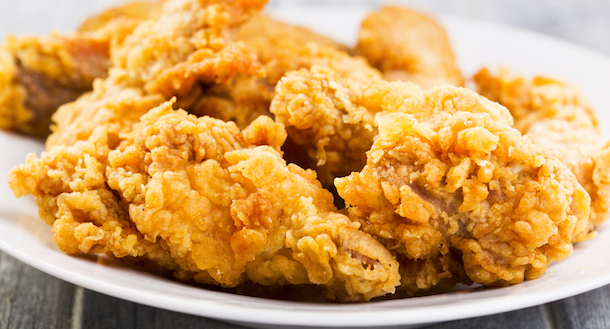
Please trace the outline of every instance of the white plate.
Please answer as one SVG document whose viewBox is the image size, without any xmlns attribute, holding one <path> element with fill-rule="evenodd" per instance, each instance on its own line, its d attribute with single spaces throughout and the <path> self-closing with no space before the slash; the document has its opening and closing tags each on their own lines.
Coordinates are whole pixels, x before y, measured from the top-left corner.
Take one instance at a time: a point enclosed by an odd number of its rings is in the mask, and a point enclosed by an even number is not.
<svg viewBox="0 0 610 329">
<path fill-rule="evenodd" d="M 576 245 L 573 256 L 562 262 L 553 263 L 541 278 L 506 288 L 480 288 L 424 297 L 380 301 L 358 304 L 333 304 L 284 301 L 243 296 L 202 289 L 174 282 L 101 259 L 65 256 L 53 243 L 50 228 L 38 218 L 36 206 L 31 198 L 15 199 L 6 182 L 6 175 L 2 175 L 0 186 L 0 248 L 23 262 L 59 278 L 95 291 L 142 304 L 259 327 L 366 327 L 415 326 L 438 322 L 486 315 L 528 307 L 575 295 L 610 283 L 610 264 L 607 252 L 610 248 L 610 225 L 601 226 L 599 238 Z M 610 130 L 610 119 L 605 109 L 610 108 L 610 60 L 593 52 L 556 40 L 528 32 L 491 24 L 444 17 L 443 23 L 450 32 L 463 72 L 469 76 L 482 66 L 502 64 L 521 74 L 543 74 L 565 79 L 581 87 L 600 112 L 601 127 Z M 283 19 L 306 25 L 348 43 L 355 40 L 359 20 L 366 14 L 363 9 L 327 7 L 322 11 L 312 6 L 296 10 L 278 6 L 272 8 L 272 12 Z M 0 133 L 0 144 L 4 154 L 0 162 L 0 172 L 6 172 L 13 166 L 23 161 L 27 152 L 42 150 L 42 144 L 13 134 Z"/>
</svg>

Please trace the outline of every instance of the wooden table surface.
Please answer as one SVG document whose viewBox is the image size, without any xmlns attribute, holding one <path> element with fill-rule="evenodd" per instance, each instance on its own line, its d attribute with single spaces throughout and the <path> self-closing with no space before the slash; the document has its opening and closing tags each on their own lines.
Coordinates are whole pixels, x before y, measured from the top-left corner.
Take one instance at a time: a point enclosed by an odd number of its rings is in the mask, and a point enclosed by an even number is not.
<svg viewBox="0 0 610 329">
<path fill-rule="evenodd" d="M 220 328 L 227 329 L 240 327 L 209 319 L 163 310 L 126 301 L 100 294 L 54 278 L 27 265 L 0 251 L 0 328 Z M 557 37 L 589 48 L 610 56 L 610 1 L 605 0 L 408 0 L 401 3 L 430 12 L 479 19 L 525 28 Z M 610 285 L 580 295 L 547 304 L 507 313 L 434 325 L 427 328 L 610 328 Z M 62 29 L 72 28 L 76 22 L 57 19 L 50 11 L 40 11 L 41 7 L 52 4 L 54 11 L 72 10 L 76 12 L 94 12 L 107 5 L 120 2 L 120 0 L 0 0 L 0 35 L 9 32 L 26 32 L 41 33 L 51 27 Z M 335 2 L 347 5 L 364 5 L 373 8 L 390 1 L 361 1 L 335 0 Z M 323 5 L 329 1 L 302 0 L 290 2 L 308 5 Z"/>
</svg>

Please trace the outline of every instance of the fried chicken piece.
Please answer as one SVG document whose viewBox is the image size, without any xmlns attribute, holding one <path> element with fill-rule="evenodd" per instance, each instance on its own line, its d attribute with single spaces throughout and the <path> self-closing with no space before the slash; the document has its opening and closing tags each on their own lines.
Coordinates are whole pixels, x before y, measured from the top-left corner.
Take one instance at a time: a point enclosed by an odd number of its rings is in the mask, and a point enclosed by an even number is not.
<svg viewBox="0 0 610 329">
<path fill-rule="evenodd" d="M 227 41 L 224 49 L 220 39 L 232 25 L 247 18 L 248 12 L 260 9 L 263 3 L 250 2 L 239 8 L 239 3 L 191 1 L 166 2 L 161 18 L 141 24 L 135 30 L 133 36 L 127 37 L 113 56 L 113 64 L 122 61 L 124 65 L 111 68 L 108 79 L 96 81 L 93 91 L 82 96 L 76 101 L 62 106 L 54 115 L 55 123 L 54 132 L 47 140 L 46 150 L 39 158 L 32 154 L 28 156 L 27 163 L 13 169 L 9 176 L 9 183 L 16 196 L 31 194 L 35 196 L 41 218 L 54 227 L 55 242 L 67 253 L 88 252 L 105 252 L 118 257 L 128 256 L 149 258 L 168 268 L 179 271 L 179 267 L 173 262 L 166 246 L 148 241 L 136 232 L 135 227 L 129 218 L 126 206 L 107 185 L 105 174 L 108 163 L 108 153 L 119 145 L 122 134 L 130 132 L 141 116 L 166 99 L 163 95 L 152 93 L 144 89 L 145 81 L 151 83 L 155 77 L 170 71 L 189 59 L 189 55 L 209 51 L 211 45 L 218 51 L 199 61 L 190 59 L 194 69 L 201 68 L 214 69 L 227 60 L 224 55 L 233 53 L 235 46 Z M 247 53 L 241 62 L 244 68 L 251 69 L 251 54 Z M 184 43 L 185 47 L 177 47 L 179 39 L 187 39 L 199 46 L 196 53 L 194 44 Z M 169 58 L 157 61 L 154 54 L 163 53 Z M 209 76 L 210 72 L 194 72 L 204 74 Z M 186 275 L 177 273 L 178 277 Z"/>
<path fill-rule="evenodd" d="M 196 281 L 233 287 L 247 278 L 261 284 L 323 284 L 328 286 L 331 297 L 346 301 L 368 299 L 394 291 L 399 279 L 396 261 L 384 247 L 371 237 L 357 230 L 359 226 L 335 211 L 332 194 L 322 188 L 313 171 L 306 171 L 294 165 L 287 165 L 278 151 L 286 136 L 282 126 L 263 115 L 241 133 L 235 125 L 207 117 L 197 118 L 182 111 L 171 111 L 171 104 L 165 104 L 159 109 L 147 113 L 120 146 L 109 155 L 108 184 L 128 204 L 130 217 L 142 234 L 150 241 L 162 240 L 168 247 L 175 261 L 183 268 L 193 273 Z"/>
<path fill-rule="evenodd" d="M 239 127 L 243 128 L 260 115 L 270 115 L 269 110 L 274 88 L 278 82 L 287 72 L 316 65 L 331 67 L 345 77 L 361 80 L 366 80 L 381 73 L 374 69 L 362 58 L 350 56 L 347 52 L 347 48 L 330 39 L 317 34 L 305 28 L 291 25 L 276 21 L 260 13 L 244 24 L 238 29 L 236 38 L 244 43 L 256 53 L 258 59 L 263 65 L 266 74 L 265 78 L 244 75 L 226 83 L 217 85 L 205 90 L 194 100 L 194 106 L 180 100 L 180 105 L 188 108 L 190 112 L 199 116 L 208 115 L 227 121 L 235 121 Z"/>
<path fill-rule="evenodd" d="M 45 207 L 48 199 L 59 218 L 49 214 L 44 220 L 53 225 L 54 239 L 61 249 L 69 253 L 88 252 L 111 252 L 117 257 L 128 256 L 150 258 L 173 270 L 178 280 L 192 278 L 201 283 L 234 286 L 247 279 L 266 285 L 289 284 L 318 284 L 327 286 L 329 298 L 350 301 L 366 300 L 393 292 L 399 282 L 398 263 L 382 245 L 370 236 L 359 231 L 359 225 L 335 210 L 331 193 L 322 188 L 313 171 L 286 164 L 278 151 L 287 134 L 282 126 L 263 116 L 242 132 L 233 124 L 206 117 L 198 118 L 183 111 L 174 111 L 170 101 L 144 114 L 132 131 L 125 134 L 118 148 L 105 157 L 103 133 L 94 133 L 87 142 L 80 141 L 70 148 L 54 147 L 39 160 L 29 162 L 11 173 L 11 182 L 32 182 L 32 186 L 12 185 L 16 195 L 27 193 L 33 188 L 43 195 L 38 204 Z M 62 177 L 50 183 L 45 173 L 59 171 Z M 60 192 L 55 201 L 47 197 Z"/>
<path fill-rule="evenodd" d="M 430 288 L 460 270 L 458 260 L 443 267 L 428 266 L 417 281 L 403 274 L 413 270 L 413 262 L 441 262 L 452 254 L 460 255 L 465 273 L 473 282 L 490 286 L 504 286 L 539 277 L 553 260 L 563 260 L 572 253 L 572 239 L 585 231 L 588 224 L 590 198 L 570 171 L 547 151 L 534 145 L 516 130 L 483 112 L 473 113 L 468 107 L 479 95 L 459 91 L 446 100 L 443 112 L 434 120 L 421 121 L 407 113 L 392 113 L 377 120 L 379 135 L 367 156 L 367 163 L 362 171 L 335 180 L 338 191 L 348 205 L 350 218 L 361 223 L 363 230 L 375 237 L 387 247 L 408 260 L 400 263 L 410 269 L 403 272 L 402 289 L 413 291 Z M 427 99 L 444 90 L 440 87 L 427 92 Z M 420 102 L 421 107 L 433 107 L 434 103 Z"/>
<path fill-rule="evenodd" d="M 358 39 L 357 51 L 367 59 L 371 65 L 381 70 L 386 80 L 393 81 L 399 80 L 413 82 L 425 89 L 444 84 L 463 86 L 463 80 L 460 72 L 456 65 L 456 60 L 447 33 L 434 19 L 422 13 L 407 8 L 396 6 L 386 6 L 368 16 L 361 24 L 361 28 Z"/>
<path fill-rule="evenodd" d="M 428 100 L 420 87 L 412 83 L 388 82 L 374 76 L 364 80 L 357 80 L 346 78 L 327 68 L 314 66 L 311 70 L 294 71 L 287 74 L 276 87 L 276 94 L 271 106 L 271 111 L 275 116 L 277 121 L 284 124 L 292 141 L 305 149 L 310 158 L 317 162 L 317 170 L 323 184 L 332 183 L 334 178 L 348 175 L 354 171 L 359 171 L 366 163 L 365 153 L 369 150 L 377 133 L 376 118 L 392 112 L 405 112 L 413 115 L 420 120 L 436 120 L 439 114 L 452 109 L 450 102 L 459 101 L 468 102 L 467 108 L 473 112 L 488 112 L 495 120 L 512 125 L 512 118 L 506 109 L 481 97 L 470 97 L 458 98 L 453 95 L 474 93 L 456 87 L 443 89 L 437 93 L 433 93 Z M 423 106 L 424 102 L 432 106 Z"/>
<path fill-rule="evenodd" d="M 359 231 L 359 225 L 336 211 L 331 193 L 322 188 L 313 171 L 286 164 L 278 150 L 286 138 L 284 127 L 263 116 L 241 132 L 234 124 L 206 117 L 198 118 L 183 111 L 172 111 L 172 101 L 163 103 L 154 110 L 149 109 L 172 94 L 188 94 L 191 86 L 229 81 L 237 74 L 254 74 L 258 67 L 244 47 L 225 38 L 233 28 L 262 6 L 264 2 L 203 1 L 185 0 L 166 2 L 159 20 L 141 23 L 112 55 L 113 67 L 105 81 L 97 80 L 92 92 L 61 108 L 55 115 L 57 126 L 40 158 L 30 154 L 26 163 L 10 171 L 9 183 L 16 196 L 34 194 L 42 218 L 53 226 L 54 240 L 67 253 L 103 252 L 119 257 L 141 257 L 153 260 L 172 271 L 179 280 L 193 278 L 202 283 L 234 286 L 247 279 L 265 285 L 288 284 L 317 284 L 326 286 L 329 298 L 345 301 L 365 300 L 393 292 L 400 279 L 397 262 L 385 248 L 370 236 Z M 153 55 L 161 52 L 167 54 L 162 59 Z"/>
<path fill-rule="evenodd" d="M 549 150 L 565 164 L 572 171 L 591 197 L 591 215 L 589 219 L 590 226 L 587 233 L 576 240 L 583 240 L 595 235 L 593 231 L 608 217 L 610 210 L 610 145 L 604 146 L 600 141 L 601 136 L 595 111 L 578 89 L 564 82 L 544 77 L 536 77 L 530 80 L 520 77 L 513 77 L 506 69 L 501 69 L 498 75 L 494 75 L 487 69 L 482 69 L 473 77 L 481 94 L 507 107 L 515 119 L 514 127 L 524 134 L 528 134 L 534 144 Z"/>
<path fill-rule="evenodd" d="M 53 115 L 54 131 L 47 140 L 47 148 L 56 145 L 71 145 L 78 140 L 85 140 L 100 125 L 107 125 L 111 147 L 116 147 L 119 134 L 131 130 L 133 124 L 144 113 L 126 109 L 130 107 L 138 107 L 141 102 L 148 103 L 141 108 L 149 108 L 177 95 L 186 95 L 199 85 L 207 86 L 229 81 L 239 74 L 255 75 L 261 70 L 256 58 L 242 43 L 234 43 L 229 39 L 230 31 L 248 19 L 254 12 L 262 7 L 265 1 L 244 1 L 243 7 L 239 2 L 217 0 L 211 1 L 182 0 L 165 2 L 162 10 L 163 14 L 157 19 L 142 22 L 112 53 L 111 60 L 112 65 L 108 78 L 95 84 L 92 92 L 84 95 L 76 101 L 63 106 Z"/>
<path fill-rule="evenodd" d="M 14 130 L 38 137 L 46 137 L 49 133 L 50 117 L 60 105 L 74 100 L 83 93 L 91 89 L 94 78 L 105 76 L 108 65 L 109 42 L 96 40 L 84 35 L 61 36 L 54 33 L 44 37 L 24 37 L 19 39 L 9 36 L 0 52 L 0 70 L 3 75 L 0 82 L 0 93 L 4 95 L 0 100 L 0 128 L 8 130 Z"/>
<path fill-rule="evenodd" d="M 0 50 L 0 96 L 0 128 L 13 130 L 38 137 L 45 137 L 50 133 L 51 116 L 59 106 L 72 101 L 85 92 L 91 90 L 94 78 L 105 78 L 110 64 L 109 55 L 111 43 L 119 44 L 142 20 L 158 16 L 159 3 L 145 2 L 136 2 L 114 8 L 86 21 L 79 32 L 63 35 L 52 33 L 46 36 L 28 36 L 20 38 L 9 36 Z"/>
</svg>

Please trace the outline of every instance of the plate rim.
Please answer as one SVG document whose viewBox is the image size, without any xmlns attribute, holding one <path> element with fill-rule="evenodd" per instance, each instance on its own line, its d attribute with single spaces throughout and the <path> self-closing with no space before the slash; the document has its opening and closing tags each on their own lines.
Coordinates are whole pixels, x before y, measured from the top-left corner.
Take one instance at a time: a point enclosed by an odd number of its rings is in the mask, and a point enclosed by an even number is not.
<svg viewBox="0 0 610 329">
<path fill-rule="evenodd" d="M 386 310 L 378 309 L 360 314 L 353 310 L 355 305 L 359 306 L 367 304 L 315 304 L 324 305 L 330 311 L 321 313 L 317 310 L 294 310 L 291 315 L 285 314 L 285 310 L 264 309 L 269 316 L 262 317 L 258 308 L 252 309 L 246 305 L 224 304 L 212 300 L 204 301 L 193 299 L 183 296 L 166 296 L 172 303 L 159 302 L 160 295 L 122 286 L 116 283 L 103 281 L 99 279 L 76 275 L 68 269 L 63 269 L 49 262 L 38 259 L 0 239 L 0 249 L 15 258 L 41 271 L 68 282 L 100 293 L 137 303 L 168 310 L 237 323 L 248 324 L 287 326 L 295 325 L 302 326 L 350 327 L 354 325 L 364 327 L 403 325 L 419 325 L 463 319 L 501 313 L 538 305 L 569 297 L 595 289 L 610 283 L 610 273 L 563 289 L 559 288 L 545 294 L 537 293 L 524 300 L 517 298 L 509 299 L 501 303 L 490 305 L 489 300 L 483 299 L 461 307 L 456 307 L 456 303 L 434 307 L 437 319 L 423 319 L 427 316 L 417 313 L 417 309 L 392 309 Z M 436 15 L 444 22 L 455 24 L 466 24 L 483 25 L 498 30 L 506 31 L 557 44 L 561 47 L 568 47 L 573 51 L 577 51 L 589 57 L 594 57 L 610 66 L 610 57 L 581 46 L 550 36 L 520 28 L 480 20 L 444 15 Z M 255 303 L 262 298 L 232 295 L 236 298 Z M 336 319 L 337 313 L 355 315 L 338 323 Z M 602 227 L 605 235 L 610 234 L 607 221 Z M 294 320 L 306 318 L 310 321 L 306 324 Z M 198 306 L 190 307 L 198 302 L 205 302 L 205 307 Z M 292 303 L 302 306 L 302 302 L 281 301 L 285 303 Z M 239 312 L 240 319 L 235 319 L 234 312 Z M 408 318 L 404 316 L 405 312 L 414 314 Z M 207 290 L 211 294 L 217 293 L 222 294 L 226 293 Z M 393 301 L 373 301 L 373 303 L 384 303 Z M 416 297 L 419 298 L 434 298 L 435 296 Z M 485 304 L 484 308 L 472 307 Z M 369 318 L 374 314 L 376 318 Z M 427 305 L 424 309 L 431 308 Z M 59 252 L 65 256 L 70 256 Z"/>
</svg>

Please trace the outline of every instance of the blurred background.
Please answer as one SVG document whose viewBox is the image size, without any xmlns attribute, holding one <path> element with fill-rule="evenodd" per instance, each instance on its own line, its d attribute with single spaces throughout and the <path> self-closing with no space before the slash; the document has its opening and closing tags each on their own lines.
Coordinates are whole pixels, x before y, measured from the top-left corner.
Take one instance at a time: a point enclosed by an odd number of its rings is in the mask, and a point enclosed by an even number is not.
<svg viewBox="0 0 610 329">
<path fill-rule="evenodd" d="M 610 1 L 606 0 L 395 0 L 391 1 L 381 0 L 271 0 L 269 7 L 300 6 L 333 6 L 337 5 L 370 9 L 386 4 L 402 4 L 434 14 L 448 15 L 494 22 L 523 28 L 558 37 L 603 53 L 610 55 Z M 94 13 L 103 8 L 125 2 L 124 0 L 0 0 L 0 35 L 7 33 L 43 33 L 52 28 L 65 31 L 76 27 L 81 17 Z M 54 14 L 58 12 L 74 12 L 74 20 L 65 20 Z"/>
</svg>

